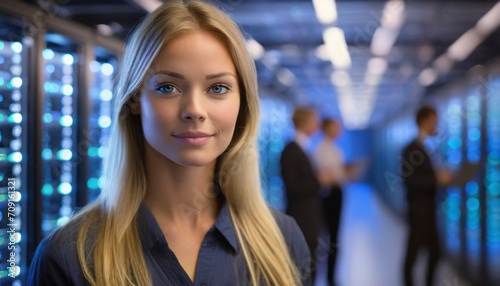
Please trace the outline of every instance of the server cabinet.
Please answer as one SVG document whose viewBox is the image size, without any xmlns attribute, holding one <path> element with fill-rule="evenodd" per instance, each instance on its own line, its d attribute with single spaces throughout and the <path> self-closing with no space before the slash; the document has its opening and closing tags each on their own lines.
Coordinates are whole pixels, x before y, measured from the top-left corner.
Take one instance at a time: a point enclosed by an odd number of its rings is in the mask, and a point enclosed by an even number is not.
<svg viewBox="0 0 500 286">
<path fill-rule="evenodd" d="M 107 152 L 110 133 L 110 129 L 112 122 L 112 101 L 114 97 L 114 87 L 113 82 L 116 72 L 118 64 L 117 56 L 113 54 L 101 47 L 93 47 L 94 60 L 89 63 L 89 67 L 91 80 L 91 85 L 89 91 L 89 113 L 88 140 L 89 144 L 88 153 L 88 176 L 87 180 L 88 194 L 88 202 L 92 202 L 99 196 L 104 177 L 102 173 L 103 163 L 103 159 Z"/>
<path fill-rule="evenodd" d="M 38 8 L 19 1 L 0 1 L 0 285 L 25 285 L 28 269 L 35 250 L 41 240 L 57 227 L 62 225 L 80 208 L 99 195 L 102 159 L 105 155 L 111 120 L 114 77 L 123 48 L 121 40 L 113 37 L 105 37 L 90 28 L 51 15 L 43 23 L 33 22 L 33 15 L 44 12 Z M 10 225 L 15 224 L 17 228 L 12 231 Z M 13 262 L 7 261 L 11 256 L 15 257 Z M 8 249 L 14 243 L 16 248 Z"/>
<path fill-rule="evenodd" d="M 28 156 L 26 148 L 27 142 L 27 86 L 29 82 L 26 71 L 29 66 L 30 39 L 24 36 L 20 23 L 14 19 L 4 17 L 0 20 L 0 24 L 9 30 L 0 29 L 0 285 L 20 285 L 27 265 L 27 206 L 26 202 L 27 194 L 26 186 L 27 180 L 27 167 L 26 160 Z"/>
<path fill-rule="evenodd" d="M 46 47 L 42 54 L 44 59 L 43 70 L 44 77 L 43 84 L 44 93 L 43 104 L 42 159 L 43 159 L 42 172 L 43 183 L 41 191 L 43 197 L 42 220 L 42 236 L 46 236 L 57 227 L 63 225 L 73 213 L 76 201 L 75 193 L 76 189 L 76 169 L 78 156 L 76 150 L 77 135 L 76 124 L 78 119 L 77 112 L 78 83 L 76 74 L 78 58 L 76 54 L 76 45 L 71 40 L 57 33 L 50 32 L 45 35 Z"/>
<path fill-rule="evenodd" d="M 500 75 L 497 73 L 495 78 L 490 82 L 485 93 L 487 101 L 486 120 L 486 135 L 488 139 L 486 147 L 487 156 L 486 157 L 486 172 L 484 180 L 485 194 L 485 201 L 483 209 L 486 219 L 484 225 L 485 228 L 484 235 L 486 262 L 488 273 L 493 283 L 500 284 L 500 274 L 498 270 L 500 267 Z"/>
</svg>

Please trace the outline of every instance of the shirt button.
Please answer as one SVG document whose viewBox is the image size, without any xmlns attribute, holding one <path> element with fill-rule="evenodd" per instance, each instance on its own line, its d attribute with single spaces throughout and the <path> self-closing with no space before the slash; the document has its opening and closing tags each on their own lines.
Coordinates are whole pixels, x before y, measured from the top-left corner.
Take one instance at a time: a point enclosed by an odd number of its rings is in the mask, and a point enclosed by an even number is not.
<svg viewBox="0 0 500 286">
<path fill-rule="evenodd" d="M 208 247 L 210 247 L 214 244 L 210 241 L 206 243 L 207 248 Z"/>
<path fill-rule="evenodd" d="M 207 284 L 205 283 L 201 283 L 201 286 L 207 286 Z"/>
</svg>

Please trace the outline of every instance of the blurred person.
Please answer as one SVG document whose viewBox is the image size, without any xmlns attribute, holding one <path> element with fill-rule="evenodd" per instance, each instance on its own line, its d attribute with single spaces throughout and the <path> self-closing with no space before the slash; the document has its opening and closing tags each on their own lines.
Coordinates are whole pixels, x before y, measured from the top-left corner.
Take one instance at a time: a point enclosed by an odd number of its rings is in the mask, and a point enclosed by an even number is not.
<svg viewBox="0 0 500 286">
<path fill-rule="evenodd" d="M 436 127 L 438 118 L 435 109 L 428 107 L 422 107 L 417 113 L 416 118 L 416 122 L 418 126 L 418 137 L 413 141 L 404 149 L 402 166 L 403 176 L 403 182 L 407 190 L 409 229 L 410 227 L 404 266 L 404 280 L 406 286 L 413 286 L 413 280 L 412 270 L 419 252 L 423 248 L 427 248 L 429 253 L 428 258 L 426 280 L 426 285 L 432 286 L 436 268 L 440 255 L 440 248 L 435 213 L 436 209 L 435 196 L 438 183 L 446 185 L 452 181 L 452 176 L 450 172 L 444 171 L 436 171 L 432 165 L 428 152 L 424 144 L 424 142 L 427 137 L 436 135 Z"/>
<path fill-rule="evenodd" d="M 311 257 L 303 235 L 293 219 L 269 207 L 262 196 L 256 144 L 259 110 L 259 100 L 254 62 L 246 50 L 244 37 L 236 24 L 213 6 L 199 1 L 177 1 L 162 5 L 144 19 L 134 32 L 127 46 L 118 82 L 109 152 L 105 161 L 104 175 L 106 180 L 99 198 L 45 238 L 39 245 L 29 271 L 28 285 L 73 285 L 77 286 L 170 285 L 310 285 L 309 267 L 302 267 Z"/>
<path fill-rule="evenodd" d="M 285 187 L 288 204 L 287 203 L 286 213 L 294 218 L 305 236 L 310 251 L 313 258 L 311 261 L 311 276 L 314 281 L 316 270 L 316 260 L 315 258 L 322 216 L 319 196 L 320 184 L 315 173 L 309 156 L 310 144 L 310 136 L 318 130 L 319 124 L 319 120 L 315 110 L 307 108 L 297 108 L 292 117 L 296 132 L 295 139 L 286 146 L 282 152 L 280 161 L 281 167 L 281 172 Z"/>
<path fill-rule="evenodd" d="M 341 212 L 342 204 L 342 191 L 341 186 L 348 178 L 345 163 L 345 159 L 342 150 L 333 141 L 338 138 L 340 131 L 340 124 L 332 118 L 328 118 L 322 121 L 322 130 L 324 134 L 324 138 L 315 151 L 313 156 L 316 169 L 320 182 L 327 189 L 322 199 L 323 206 L 323 210 L 329 234 L 328 263 L 327 280 L 330 285 L 335 285 L 335 273 L 336 261 L 338 250 L 338 235 Z"/>
</svg>

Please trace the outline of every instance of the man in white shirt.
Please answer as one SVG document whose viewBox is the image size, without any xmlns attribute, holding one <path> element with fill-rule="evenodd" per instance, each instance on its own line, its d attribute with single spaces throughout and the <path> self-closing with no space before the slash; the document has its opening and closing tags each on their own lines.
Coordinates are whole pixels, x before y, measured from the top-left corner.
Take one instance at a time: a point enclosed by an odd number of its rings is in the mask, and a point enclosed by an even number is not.
<svg viewBox="0 0 500 286">
<path fill-rule="evenodd" d="M 341 186 L 347 179 L 344 156 L 340 148 L 333 142 L 339 136 L 340 126 L 334 119 L 326 118 L 322 124 L 322 130 L 324 134 L 324 139 L 318 146 L 313 155 L 315 165 L 319 179 L 323 186 L 327 186 L 329 190 L 326 196 L 322 199 L 323 203 L 323 208 L 330 236 L 330 242 L 328 252 L 328 281 L 329 285 L 335 285 L 335 269 L 338 246 L 338 234 L 342 202 L 342 193 Z"/>
</svg>

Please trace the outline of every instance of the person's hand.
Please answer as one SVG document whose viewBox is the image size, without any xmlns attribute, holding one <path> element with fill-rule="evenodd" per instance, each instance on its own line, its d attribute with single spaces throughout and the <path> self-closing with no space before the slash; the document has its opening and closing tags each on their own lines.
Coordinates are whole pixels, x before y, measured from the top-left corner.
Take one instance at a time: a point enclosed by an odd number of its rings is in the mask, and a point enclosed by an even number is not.
<svg viewBox="0 0 500 286">
<path fill-rule="evenodd" d="M 436 175 L 438 183 L 442 184 L 443 185 L 450 185 L 453 180 L 453 175 L 451 172 L 447 171 L 438 171 Z"/>
</svg>

